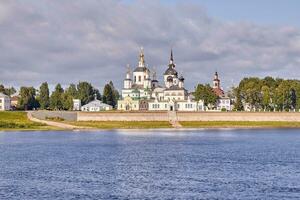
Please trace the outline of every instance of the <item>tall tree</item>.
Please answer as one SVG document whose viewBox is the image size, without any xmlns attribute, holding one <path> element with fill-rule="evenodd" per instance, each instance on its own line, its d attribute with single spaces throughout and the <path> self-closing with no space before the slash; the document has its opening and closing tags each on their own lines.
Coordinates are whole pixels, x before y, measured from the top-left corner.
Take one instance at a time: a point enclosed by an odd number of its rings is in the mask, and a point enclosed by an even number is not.
<svg viewBox="0 0 300 200">
<path fill-rule="evenodd" d="M 51 94 L 50 101 L 50 108 L 54 110 L 62 110 L 63 108 L 63 95 L 64 91 L 60 84 L 57 84 L 55 88 L 55 91 Z"/>
<path fill-rule="evenodd" d="M 40 107 L 41 109 L 45 109 L 49 108 L 50 103 L 49 90 L 48 84 L 49 83 L 45 82 L 41 84 L 39 94 L 39 99 Z"/>
<path fill-rule="evenodd" d="M 77 98 L 78 98 L 78 92 L 75 84 L 70 84 L 70 85 L 67 89 L 67 93 L 69 93 L 74 99 Z"/>
<path fill-rule="evenodd" d="M 194 93 L 195 98 L 197 101 L 202 100 L 204 101 L 204 105 L 214 107 L 216 103 L 217 103 L 218 97 L 214 92 L 213 90 L 209 84 L 204 85 L 202 84 L 198 84 Z"/>
<path fill-rule="evenodd" d="M 77 86 L 78 96 L 77 96 L 81 101 L 83 105 L 88 103 L 94 99 L 94 97 L 95 91 L 93 87 L 90 83 L 86 82 L 80 82 Z"/>
<path fill-rule="evenodd" d="M 112 106 L 115 107 L 116 103 L 116 98 L 115 100 L 114 92 L 110 84 L 106 84 L 103 91 L 103 99 L 102 97 L 103 102 Z"/>
<path fill-rule="evenodd" d="M 244 109 L 242 101 L 242 99 L 239 88 L 234 88 L 233 92 L 234 91 L 235 100 L 234 105 L 234 109 L 237 111 L 243 111 Z"/>
<path fill-rule="evenodd" d="M 296 109 L 297 105 L 297 98 L 296 91 L 293 87 L 290 91 L 291 103 L 291 107 L 294 111 Z"/>
<path fill-rule="evenodd" d="M 109 84 L 111 85 L 113 92 L 114 97 L 114 101 L 117 102 L 117 100 L 118 100 L 120 95 L 119 94 L 118 90 L 114 87 L 114 85 L 112 81 L 110 81 Z"/>
<path fill-rule="evenodd" d="M 72 110 L 73 108 L 73 99 L 76 99 L 78 95 L 78 93 L 75 85 L 74 84 L 70 84 L 70 85 L 65 91 L 62 96 L 63 102 L 63 109 L 66 110 Z"/>
<path fill-rule="evenodd" d="M 264 85 L 261 90 L 262 94 L 262 103 L 264 110 L 265 111 L 270 109 L 271 99 L 270 92 L 270 88 L 266 85 Z"/>
<path fill-rule="evenodd" d="M 18 104 L 18 108 L 24 110 L 30 110 L 35 109 L 39 106 L 38 103 L 35 98 L 36 92 L 35 88 L 31 87 L 21 87 L 20 90 L 20 98 Z"/>
<path fill-rule="evenodd" d="M 16 89 L 13 87 L 6 88 L 5 86 L 1 84 L 0 87 L 0 92 L 6 95 L 11 96 L 16 93 Z"/>
</svg>

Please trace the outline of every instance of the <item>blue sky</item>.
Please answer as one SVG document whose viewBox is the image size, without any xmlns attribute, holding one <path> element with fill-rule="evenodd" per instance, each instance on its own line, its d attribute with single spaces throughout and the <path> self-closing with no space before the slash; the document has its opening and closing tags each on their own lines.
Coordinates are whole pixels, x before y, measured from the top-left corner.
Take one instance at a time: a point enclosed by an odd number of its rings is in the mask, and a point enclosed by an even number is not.
<svg viewBox="0 0 300 200">
<path fill-rule="evenodd" d="M 298 0 L 198 0 L 194 1 L 204 6 L 207 10 L 209 15 L 225 20 L 240 21 L 247 21 L 255 23 L 273 25 L 293 25 L 300 26 L 300 1 Z"/>
<path fill-rule="evenodd" d="M 218 18 L 221 20 L 240 21 L 246 21 L 259 24 L 272 25 L 283 25 L 300 26 L 300 0 L 162 0 L 160 1 L 167 4 L 184 3 L 192 3 L 197 4 L 203 7 L 207 11 L 210 16 Z M 134 3 L 136 0 L 124 0 L 124 2 L 129 3 Z"/>
</svg>

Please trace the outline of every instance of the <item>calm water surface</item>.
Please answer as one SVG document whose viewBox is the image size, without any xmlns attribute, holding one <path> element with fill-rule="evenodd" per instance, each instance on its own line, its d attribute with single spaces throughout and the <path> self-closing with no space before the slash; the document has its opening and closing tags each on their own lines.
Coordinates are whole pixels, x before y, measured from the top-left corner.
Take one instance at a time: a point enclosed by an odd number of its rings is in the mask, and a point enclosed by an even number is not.
<svg viewBox="0 0 300 200">
<path fill-rule="evenodd" d="M 161 131 L 157 132 L 145 131 L 110 131 L 88 132 L 0 132 L 0 199 L 52 199 L 195 199 L 300 199 L 300 130 L 199 130 L 197 131 Z"/>
</svg>

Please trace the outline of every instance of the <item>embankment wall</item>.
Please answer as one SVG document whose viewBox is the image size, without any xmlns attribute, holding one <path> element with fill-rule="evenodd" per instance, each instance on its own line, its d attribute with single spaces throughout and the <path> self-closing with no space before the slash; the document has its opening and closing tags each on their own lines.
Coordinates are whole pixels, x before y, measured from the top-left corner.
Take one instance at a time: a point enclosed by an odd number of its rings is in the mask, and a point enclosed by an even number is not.
<svg viewBox="0 0 300 200">
<path fill-rule="evenodd" d="M 34 111 L 33 113 L 32 111 L 32 116 L 35 118 L 42 120 L 46 120 L 48 118 L 59 118 L 63 119 L 67 121 L 77 121 L 77 112 L 65 111 Z"/>
<path fill-rule="evenodd" d="M 99 113 L 101 112 L 96 113 L 80 112 L 78 112 L 77 120 L 80 121 L 169 121 L 168 114 L 167 112 L 105 112 Z"/>
<path fill-rule="evenodd" d="M 183 112 L 178 112 L 177 115 L 177 120 L 180 121 L 285 121 L 290 122 L 295 121 L 300 122 L 300 113 L 275 112 L 222 112 L 218 112 L 214 113 L 210 112 L 203 112 L 201 113 L 197 112 L 193 113 Z"/>
<path fill-rule="evenodd" d="M 300 122 L 300 113 L 289 113 L 281 112 L 283 113 L 275 112 L 277 113 L 257 112 L 177 112 L 177 120 L 180 121 L 296 121 Z M 92 113 L 79 112 L 77 117 L 78 121 L 169 121 L 169 116 L 167 112 L 138 112 L 126 113 L 126 112 Z"/>
<path fill-rule="evenodd" d="M 54 111 L 37 111 L 33 112 L 33 116 L 39 119 L 43 119 L 57 117 L 64 119 L 67 121 L 170 121 L 170 115 L 166 112 L 98 112 L 94 113 L 90 112 L 76 112 Z M 300 122 L 300 113 L 274 112 L 234 112 L 177 112 L 176 117 L 178 121 L 275 121 Z"/>
</svg>

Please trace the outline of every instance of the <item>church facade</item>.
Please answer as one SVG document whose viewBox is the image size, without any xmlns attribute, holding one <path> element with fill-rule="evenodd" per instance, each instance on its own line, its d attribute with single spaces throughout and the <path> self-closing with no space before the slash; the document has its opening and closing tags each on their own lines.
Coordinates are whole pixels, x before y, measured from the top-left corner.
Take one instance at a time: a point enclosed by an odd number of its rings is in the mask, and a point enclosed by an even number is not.
<svg viewBox="0 0 300 200">
<path fill-rule="evenodd" d="M 232 110 L 232 106 L 231 99 L 224 91 L 221 87 L 219 76 L 217 72 L 216 71 L 214 77 L 213 81 L 213 85 L 212 87 L 214 92 L 218 97 L 218 99 L 216 105 L 216 110 L 219 111 L 230 111 Z"/>
<path fill-rule="evenodd" d="M 158 80 L 155 72 L 151 73 L 150 69 L 146 66 L 144 53 L 142 48 L 139 56 L 139 60 L 138 65 L 131 74 L 129 67 L 128 67 L 124 84 L 121 94 L 121 98 L 118 102 L 118 110 L 131 111 L 131 110 L 168 111 L 204 111 L 204 105 L 203 101 L 194 101 L 192 95 L 185 89 L 184 84 L 184 77 L 178 74 L 176 70 L 176 66 L 174 62 L 172 49 L 171 52 L 169 63 L 163 75 L 163 82 L 161 85 Z"/>
</svg>

